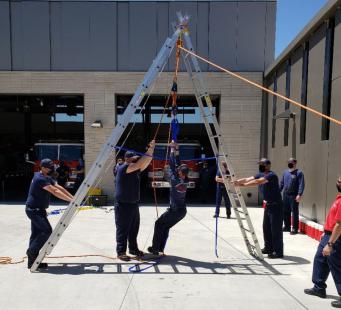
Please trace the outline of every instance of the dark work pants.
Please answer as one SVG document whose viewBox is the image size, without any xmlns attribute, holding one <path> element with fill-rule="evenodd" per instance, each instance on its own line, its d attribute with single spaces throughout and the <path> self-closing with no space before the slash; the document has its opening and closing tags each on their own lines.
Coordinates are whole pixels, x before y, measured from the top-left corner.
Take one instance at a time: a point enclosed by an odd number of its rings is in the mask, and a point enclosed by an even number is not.
<svg viewBox="0 0 341 310">
<path fill-rule="evenodd" d="M 328 242 L 330 235 L 324 235 L 321 240 L 317 249 L 314 260 L 313 268 L 312 281 L 314 284 L 314 289 L 318 291 L 325 292 L 326 288 L 327 288 L 326 281 L 330 272 L 331 272 L 333 279 L 337 289 L 339 295 L 341 296 L 341 242 L 340 238 L 335 242 L 331 255 L 326 257 L 322 255 L 322 251 Z"/>
<path fill-rule="evenodd" d="M 224 198 L 225 205 L 226 209 L 226 215 L 231 215 L 231 204 L 225 187 L 222 187 L 218 185 L 216 188 L 216 204 L 215 215 L 219 216 L 222 198 Z"/>
<path fill-rule="evenodd" d="M 293 216 L 293 229 L 297 231 L 299 227 L 299 203 L 295 201 L 296 196 L 290 195 L 288 195 L 284 193 L 283 196 L 283 212 L 284 226 L 287 230 L 291 228 L 291 213 Z"/>
<path fill-rule="evenodd" d="M 129 243 L 129 251 L 138 251 L 137 238 L 140 224 L 140 220 L 139 207 L 137 203 L 133 204 L 129 203 L 124 203 L 116 202 L 115 207 L 115 212 L 116 234 L 116 241 L 117 245 L 116 247 L 116 251 L 118 255 L 125 254 L 127 247 L 127 243 Z"/>
<path fill-rule="evenodd" d="M 274 203 L 267 203 L 266 207 L 264 211 L 263 226 L 263 234 L 264 236 L 265 248 L 271 252 L 275 252 L 280 255 L 283 255 L 283 234 L 282 230 L 283 214 L 282 205 L 281 201 Z"/>
<path fill-rule="evenodd" d="M 34 209 L 26 208 L 26 213 L 28 217 L 31 221 L 31 234 L 29 242 L 29 246 L 28 251 L 33 255 L 38 255 L 40 250 L 48 239 L 52 232 L 52 228 L 47 218 L 47 214 L 45 209 Z"/>
<path fill-rule="evenodd" d="M 186 207 L 182 208 L 177 209 L 173 208 L 168 208 L 166 212 L 161 215 L 155 222 L 153 240 L 152 245 L 153 249 L 160 252 L 164 252 L 164 250 L 168 237 L 170 228 L 174 226 L 177 223 L 184 218 L 187 212 Z"/>
</svg>

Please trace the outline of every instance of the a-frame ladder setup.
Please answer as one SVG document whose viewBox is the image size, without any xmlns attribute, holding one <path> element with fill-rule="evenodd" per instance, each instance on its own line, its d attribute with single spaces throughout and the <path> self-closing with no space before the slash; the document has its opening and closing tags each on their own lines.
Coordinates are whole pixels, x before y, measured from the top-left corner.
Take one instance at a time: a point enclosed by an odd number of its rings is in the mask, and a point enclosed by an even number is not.
<svg viewBox="0 0 341 310">
<path fill-rule="evenodd" d="M 188 29 L 188 17 L 184 17 L 178 12 L 178 23 L 172 36 L 166 40 L 143 79 L 126 109 L 121 119 L 113 130 L 111 135 L 103 146 L 95 161 L 75 195 L 73 200 L 63 214 L 53 231 L 50 237 L 41 250 L 31 269 L 32 272 L 37 271 L 38 265 L 42 262 L 46 255 L 49 255 L 60 239 L 63 233 L 70 224 L 78 209 L 86 197 L 90 188 L 104 171 L 106 164 L 112 155 L 112 151 L 116 146 L 145 95 L 150 94 L 152 85 L 155 80 L 164 67 L 177 43 L 179 37 L 182 36 L 186 49 L 190 51 L 194 51 Z M 214 153 L 217 158 L 217 164 L 222 172 L 222 162 L 226 163 L 231 176 L 232 181 L 235 180 L 235 173 L 228 155 L 224 147 L 223 139 L 213 106 L 203 78 L 197 58 L 190 54 L 182 54 L 185 65 L 193 84 L 195 96 L 198 104 L 201 116 L 203 121 Z M 240 189 L 224 178 L 224 183 L 244 240 L 250 254 L 262 260 L 263 257 L 257 237 L 255 233 L 251 219 Z"/>
</svg>

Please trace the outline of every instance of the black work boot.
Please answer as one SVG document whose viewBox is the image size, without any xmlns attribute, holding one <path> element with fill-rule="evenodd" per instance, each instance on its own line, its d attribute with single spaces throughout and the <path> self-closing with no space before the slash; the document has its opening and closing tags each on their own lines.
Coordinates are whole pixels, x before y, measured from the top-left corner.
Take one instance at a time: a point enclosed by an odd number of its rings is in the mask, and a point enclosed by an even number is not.
<svg viewBox="0 0 341 310">
<path fill-rule="evenodd" d="M 122 254 L 118 254 L 117 257 L 118 259 L 126 262 L 131 260 L 131 258 L 127 255 L 125 254 L 127 253 L 120 253 Z"/>
<path fill-rule="evenodd" d="M 129 250 L 129 254 L 134 255 L 132 256 L 140 257 L 144 256 L 144 252 L 139 250 L 139 249 L 135 250 Z"/>
<path fill-rule="evenodd" d="M 273 251 L 270 250 L 264 247 L 264 248 L 261 249 L 262 254 L 271 254 Z"/>
<path fill-rule="evenodd" d="M 27 263 L 27 268 L 30 269 L 31 269 L 32 266 L 38 255 L 39 254 L 33 253 L 28 249 L 26 252 L 28 260 Z"/>
<path fill-rule="evenodd" d="M 312 289 L 304 289 L 304 293 L 309 295 L 316 296 L 322 298 L 326 298 L 326 292 L 324 291 L 319 291 L 314 288 L 310 288 Z"/>
<path fill-rule="evenodd" d="M 341 308 L 341 299 L 339 299 L 331 302 L 331 306 L 337 308 Z"/>
<path fill-rule="evenodd" d="M 269 259 L 274 259 L 283 258 L 283 254 L 278 254 L 280 253 L 272 252 L 274 253 L 269 253 L 268 256 Z"/>
<path fill-rule="evenodd" d="M 159 254 L 160 253 L 151 246 L 149 247 L 148 247 L 147 251 L 151 254 L 158 256 Z"/>
</svg>

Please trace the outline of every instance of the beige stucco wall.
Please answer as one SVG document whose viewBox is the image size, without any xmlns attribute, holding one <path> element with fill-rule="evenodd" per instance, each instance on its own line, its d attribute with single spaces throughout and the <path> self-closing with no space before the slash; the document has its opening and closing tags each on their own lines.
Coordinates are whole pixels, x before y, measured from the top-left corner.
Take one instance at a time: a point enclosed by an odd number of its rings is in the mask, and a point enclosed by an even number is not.
<svg viewBox="0 0 341 310">
<path fill-rule="evenodd" d="M 84 126 L 86 171 L 88 171 L 104 143 L 114 127 L 115 115 L 115 94 L 133 94 L 143 77 L 144 73 L 100 72 L 0 72 L 0 94 L 84 94 Z M 221 95 L 220 121 L 225 143 L 238 176 L 244 176 L 253 175 L 256 171 L 260 148 L 260 135 L 262 95 L 260 91 L 224 73 L 204 73 L 205 79 L 210 93 Z M 171 87 L 172 73 L 163 73 L 158 80 L 152 93 L 157 94 L 168 94 Z M 180 73 L 178 81 L 179 89 L 179 94 L 193 94 L 192 84 L 186 73 Z M 104 192 L 112 197 L 113 192 L 113 178 L 111 167 L 106 174 L 102 176 L 101 186 Z M 241 74 L 257 83 L 262 83 L 262 72 L 248 73 Z M 254 188 L 246 191 L 252 193 L 252 198 L 245 197 L 247 203 L 254 204 L 258 203 L 258 190 Z M 100 129 L 90 128 L 91 123 L 96 120 L 101 120 L 104 127 Z"/>
<path fill-rule="evenodd" d="M 304 144 L 300 144 L 300 123 L 301 109 L 291 105 L 290 110 L 296 114 L 296 148 L 298 164 L 305 174 L 306 186 L 303 200 L 300 206 L 300 214 L 323 223 L 332 203 L 335 199 L 336 192 L 335 183 L 337 177 L 341 172 L 341 126 L 331 123 L 329 140 L 321 141 L 321 118 L 307 111 L 306 122 L 306 140 Z M 325 42 L 325 25 L 323 25 L 309 39 L 310 50 L 309 55 L 307 99 L 307 105 L 322 113 Z M 268 96 L 268 154 L 273 163 L 273 169 L 281 176 L 283 170 L 287 168 L 287 159 L 292 155 L 292 137 L 293 121 L 290 119 L 289 138 L 289 146 L 283 146 L 284 120 L 277 120 L 276 133 L 276 144 L 274 149 L 271 145 L 272 123 L 272 95 Z M 334 54 L 332 74 L 331 101 L 331 111 L 330 116 L 339 120 L 341 119 L 341 62 L 338 56 L 341 50 L 341 12 L 336 13 L 337 22 L 335 27 L 334 44 Z M 290 97 L 295 100 L 301 102 L 302 62 L 302 49 L 290 53 L 292 63 L 291 70 Z M 285 95 L 285 73 L 281 75 L 279 69 L 278 92 Z M 277 99 L 277 115 L 284 110 L 284 100 Z M 273 82 L 269 87 L 273 90 Z"/>
</svg>

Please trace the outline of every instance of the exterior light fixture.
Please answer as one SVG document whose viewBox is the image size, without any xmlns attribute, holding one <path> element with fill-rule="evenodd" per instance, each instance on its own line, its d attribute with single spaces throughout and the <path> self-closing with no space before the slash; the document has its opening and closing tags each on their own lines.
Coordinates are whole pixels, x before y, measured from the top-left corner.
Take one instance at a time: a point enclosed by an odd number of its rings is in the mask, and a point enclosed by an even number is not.
<svg viewBox="0 0 341 310">
<path fill-rule="evenodd" d="M 91 124 L 92 129 L 93 128 L 103 128 L 103 126 L 101 120 L 97 120 L 95 121 Z"/>
</svg>

